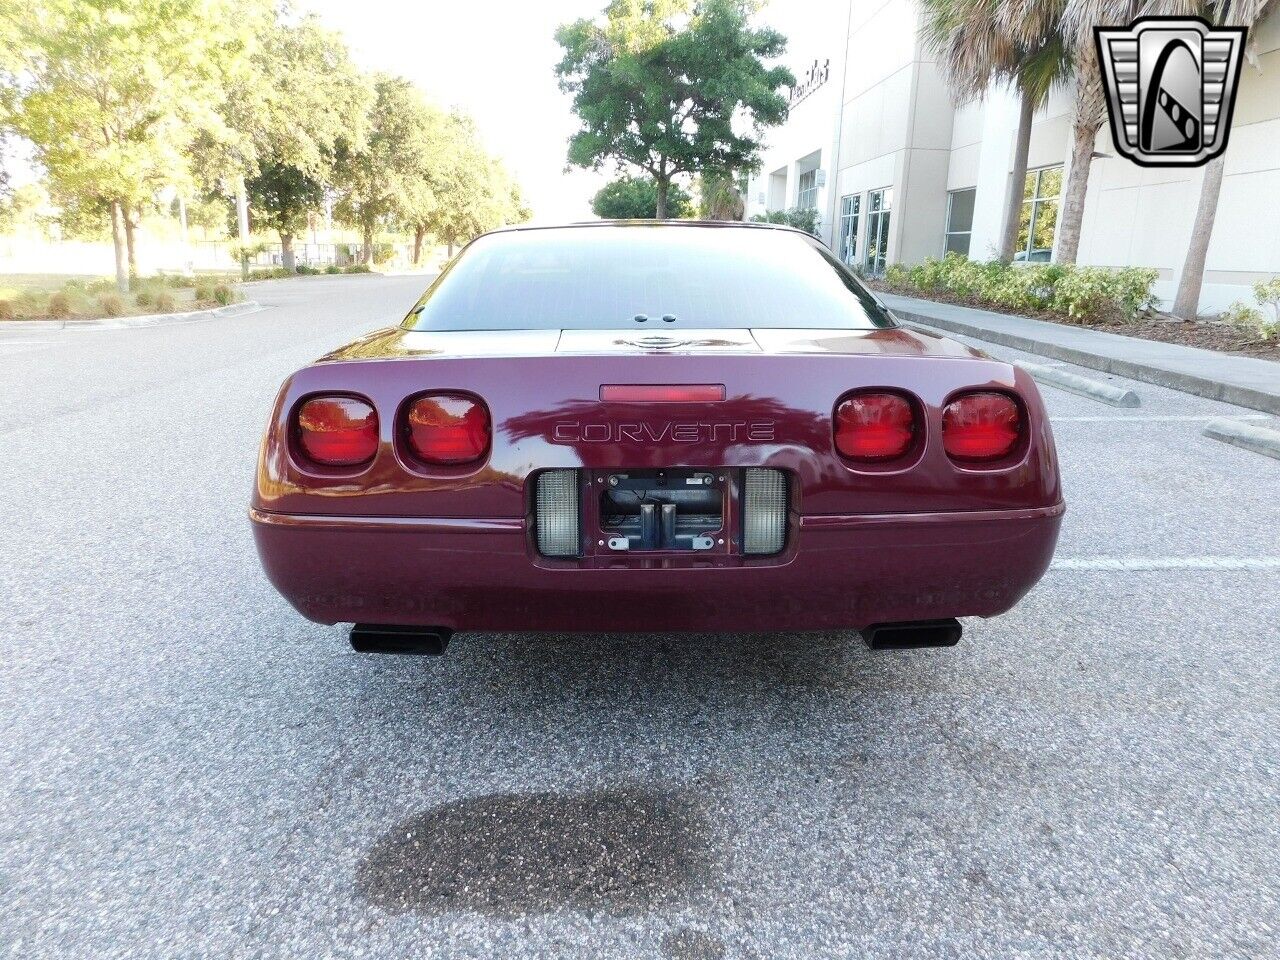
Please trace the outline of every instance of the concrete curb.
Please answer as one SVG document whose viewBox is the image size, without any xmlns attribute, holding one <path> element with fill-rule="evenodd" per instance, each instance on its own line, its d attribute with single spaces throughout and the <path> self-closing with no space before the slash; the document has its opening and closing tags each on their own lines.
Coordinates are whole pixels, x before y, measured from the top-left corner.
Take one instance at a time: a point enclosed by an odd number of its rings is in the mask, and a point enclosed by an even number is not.
<svg viewBox="0 0 1280 960">
<path fill-rule="evenodd" d="M 11 330 L 29 331 L 122 329 L 185 323 L 250 314 L 265 309 L 258 302 L 251 300 L 219 307 L 188 312 L 86 320 L 56 320 L 10 321 L 0 322 L 0 332 Z"/>
<path fill-rule="evenodd" d="M 1134 408 L 1141 406 L 1140 396 L 1134 391 L 1093 380 L 1066 371 L 1031 363 L 1023 363 L 1016 364 L 1030 374 L 1037 381 L 1049 384 L 1070 392 L 1119 407 Z"/>
<path fill-rule="evenodd" d="M 1250 424 L 1227 420 L 1216 420 L 1207 425 L 1202 435 L 1280 460 L 1280 432 Z"/>
<path fill-rule="evenodd" d="M 993 330 L 976 323 L 921 314 L 904 308 L 889 305 L 889 309 L 898 317 L 933 328 L 970 337 L 1132 379 L 1280 416 L 1280 392 L 1273 393 L 1196 374 L 1170 369 L 1091 351 L 1047 342 L 1007 331 Z M 1117 336 L 1111 333 L 1098 336 Z"/>
</svg>

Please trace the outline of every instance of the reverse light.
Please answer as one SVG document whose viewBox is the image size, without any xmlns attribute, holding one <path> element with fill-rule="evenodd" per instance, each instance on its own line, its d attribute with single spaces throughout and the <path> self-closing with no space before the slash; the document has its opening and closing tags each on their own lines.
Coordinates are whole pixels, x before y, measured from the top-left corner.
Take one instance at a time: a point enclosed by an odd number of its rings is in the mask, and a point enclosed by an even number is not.
<svg viewBox="0 0 1280 960">
<path fill-rule="evenodd" d="M 978 461 L 999 459 L 1009 454 L 1021 435 L 1022 421 L 1020 409 L 1016 401 L 1008 395 L 992 392 L 974 392 L 957 397 L 944 407 L 942 432 L 944 449 L 953 460 Z"/>
<path fill-rule="evenodd" d="M 299 407 L 295 417 L 295 428 L 299 446 L 306 457 L 318 464 L 329 466 L 357 466 L 372 460 L 378 448 L 378 421 L 376 412 L 368 402 L 348 396 L 318 396 L 308 400 Z"/>
<path fill-rule="evenodd" d="M 579 522 L 579 487 L 577 470 L 568 469 L 554 469 L 542 472 L 537 476 L 535 514 L 537 544 L 539 552 L 545 556 L 560 557 L 578 556 L 581 548 Z"/>
<path fill-rule="evenodd" d="M 781 470 L 762 468 L 749 468 L 744 470 L 742 515 L 743 519 L 743 553 L 757 555 L 770 555 L 780 553 L 785 546 L 787 525 L 788 499 L 786 476 Z"/>
<path fill-rule="evenodd" d="M 416 457 L 430 464 L 457 465 L 471 463 L 481 458 L 488 449 L 490 438 L 490 421 L 488 409 L 482 401 L 468 395 L 455 393 L 432 393 L 417 397 L 410 404 L 405 421 L 408 444 Z"/>
<path fill-rule="evenodd" d="M 914 439 L 916 427 L 912 404 L 903 396 L 895 393 L 867 391 L 850 395 L 837 406 L 835 414 L 835 444 L 840 453 L 851 460 L 866 462 L 887 461 L 901 456 L 909 450 Z"/>
</svg>

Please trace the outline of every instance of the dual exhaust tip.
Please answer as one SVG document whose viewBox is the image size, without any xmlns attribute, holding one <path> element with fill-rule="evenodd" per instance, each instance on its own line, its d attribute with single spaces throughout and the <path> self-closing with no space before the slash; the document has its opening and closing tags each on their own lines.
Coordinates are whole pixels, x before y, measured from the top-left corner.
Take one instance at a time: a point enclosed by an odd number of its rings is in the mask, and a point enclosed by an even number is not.
<svg viewBox="0 0 1280 960">
<path fill-rule="evenodd" d="M 370 624 L 354 624 L 350 634 L 350 644 L 356 652 L 402 655 L 441 656 L 445 653 L 453 632 L 450 628 Z M 894 650 L 955 646 L 962 636 L 962 625 L 954 618 L 872 625 L 860 631 L 865 642 L 872 650 Z"/>
</svg>

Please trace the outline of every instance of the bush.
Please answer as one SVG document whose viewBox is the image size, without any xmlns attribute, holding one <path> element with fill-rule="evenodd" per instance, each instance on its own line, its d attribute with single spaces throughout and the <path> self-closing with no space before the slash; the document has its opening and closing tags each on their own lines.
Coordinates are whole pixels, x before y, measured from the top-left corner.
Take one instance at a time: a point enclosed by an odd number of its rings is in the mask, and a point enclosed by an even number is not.
<svg viewBox="0 0 1280 960">
<path fill-rule="evenodd" d="M 13 320 L 16 318 L 17 312 L 12 302 L 8 300 L 0 300 L 0 321 Z"/>
<path fill-rule="evenodd" d="M 1235 302 L 1219 316 L 1219 320 L 1229 324 L 1251 337 L 1264 341 L 1280 339 L 1280 275 L 1268 281 L 1260 281 L 1254 284 L 1253 290 L 1257 306 L 1240 301 Z"/>
<path fill-rule="evenodd" d="M 366 274 L 371 272 L 371 266 L 361 263 L 351 264 L 343 268 L 342 272 L 346 274 Z"/>
<path fill-rule="evenodd" d="M 230 286 L 226 284 L 217 284 L 213 290 L 213 299 L 223 306 L 236 302 L 239 298 L 238 293 Z"/>
<path fill-rule="evenodd" d="M 152 306 L 155 298 L 154 294 L 149 290 L 144 289 L 138 291 L 135 295 L 135 302 L 137 306 L 143 308 Z"/>
<path fill-rule="evenodd" d="M 297 264 L 296 271 L 298 275 L 310 276 L 320 274 L 321 270 L 308 264 L 302 263 Z"/>
<path fill-rule="evenodd" d="M 123 298 L 117 293 L 105 293 L 99 295 L 97 299 L 98 310 L 104 317 L 119 317 L 125 313 L 125 304 Z"/>
<path fill-rule="evenodd" d="M 817 236 L 818 232 L 818 213 L 817 209 L 801 208 L 794 208 L 786 211 L 775 211 L 765 214 L 757 214 L 749 218 L 755 222 L 765 222 L 789 226 Z"/>
<path fill-rule="evenodd" d="M 71 299 L 66 292 L 59 291 L 49 295 L 44 311 L 48 317 L 59 319 L 65 319 L 72 315 Z"/>
<path fill-rule="evenodd" d="M 1079 322 L 1094 322 L 1116 315 L 1131 317 L 1141 310 L 1151 308 L 1155 301 L 1151 289 L 1157 277 L 1157 271 L 1143 268 L 1112 269 L 1053 264 L 1002 265 L 998 262 L 976 262 L 954 253 L 947 253 L 942 259 L 930 258 L 908 269 L 896 264 L 887 267 L 884 279 L 891 286 L 927 293 L 941 293 L 1015 310 L 1054 311 Z"/>
<path fill-rule="evenodd" d="M 201 281 L 196 283 L 194 290 L 194 299 L 201 302 L 213 299 L 214 295 L 214 287 L 209 281 Z"/>
<path fill-rule="evenodd" d="M 176 307 L 176 302 L 174 296 L 167 291 L 161 291 L 154 296 L 153 304 L 154 308 L 157 313 L 171 313 L 175 311 Z"/>
<path fill-rule="evenodd" d="M 332 275 L 341 274 L 342 270 L 335 264 L 329 264 L 324 269 L 324 273 Z"/>
<path fill-rule="evenodd" d="M 170 287 L 177 289 L 193 288 L 197 282 L 194 277 L 180 274 L 163 275 L 163 282 Z"/>
</svg>

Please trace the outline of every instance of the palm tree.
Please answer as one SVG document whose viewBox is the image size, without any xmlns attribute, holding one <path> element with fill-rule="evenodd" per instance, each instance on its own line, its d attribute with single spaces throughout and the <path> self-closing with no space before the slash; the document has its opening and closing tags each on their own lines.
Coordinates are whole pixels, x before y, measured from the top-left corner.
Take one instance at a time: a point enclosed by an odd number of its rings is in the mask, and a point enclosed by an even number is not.
<svg viewBox="0 0 1280 960">
<path fill-rule="evenodd" d="M 994 82 L 1011 81 L 1019 92 L 1020 110 L 1013 166 L 1005 203 L 1005 217 L 998 254 L 1001 263 L 1011 262 L 1019 228 L 1032 121 L 1035 110 L 1043 105 L 1053 84 L 1068 77 L 1070 61 L 1055 19 L 1042 19 L 1040 32 L 1009 29 L 997 0 L 923 0 L 924 36 L 936 55 L 956 103 L 984 96 Z"/>
<path fill-rule="evenodd" d="M 710 171 L 702 173 L 698 183 L 700 215 L 703 220 L 741 221 L 745 213 L 744 202 L 731 173 Z"/>
<path fill-rule="evenodd" d="M 1220 193 L 1225 163 L 1225 154 L 1221 154 L 1205 165 L 1199 200 L 1172 313 L 1186 320 L 1196 319 L 1208 249 L 1213 229 Z M 1216 0 L 1207 4 L 1204 11 L 1213 21 L 1223 25 L 1252 27 L 1263 19 L 1274 6 L 1274 0 Z M 1245 51 L 1251 65 L 1258 66 L 1255 48 L 1251 46 Z"/>
</svg>

